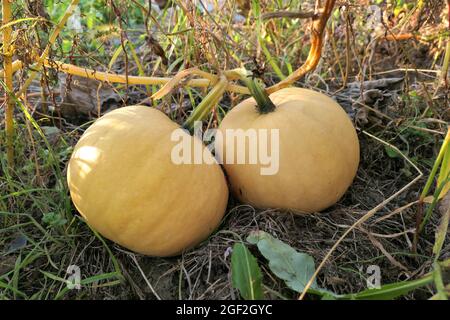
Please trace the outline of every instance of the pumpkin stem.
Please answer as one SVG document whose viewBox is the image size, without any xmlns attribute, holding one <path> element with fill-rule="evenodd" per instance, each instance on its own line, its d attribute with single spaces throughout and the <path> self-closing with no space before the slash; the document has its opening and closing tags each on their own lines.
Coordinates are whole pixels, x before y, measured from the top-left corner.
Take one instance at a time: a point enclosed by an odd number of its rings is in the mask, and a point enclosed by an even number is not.
<svg viewBox="0 0 450 320">
<path fill-rule="evenodd" d="M 269 113 L 275 111 L 276 107 L 263 87 L 260 82 L 261 80 L 256 78 L 250 77 L 242 77 L 243 82 L 244 82 L 257 104 L 257 109 L 260 114 L 264 114 Z"/>
</svg>

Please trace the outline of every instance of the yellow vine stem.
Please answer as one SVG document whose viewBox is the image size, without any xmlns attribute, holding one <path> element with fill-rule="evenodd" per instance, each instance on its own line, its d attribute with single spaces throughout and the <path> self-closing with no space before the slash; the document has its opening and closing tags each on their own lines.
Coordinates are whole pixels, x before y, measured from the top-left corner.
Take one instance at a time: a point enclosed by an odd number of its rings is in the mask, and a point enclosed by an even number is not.
<svg viewBox="0 0 450 320">
<path fill-rule="evenodd" d="M 23 67 L 23 63 L 19 60 L 17 60 L 12 63 L 12 72 L 13 74 L 20 69 L 24 68 Z M 5 74 L 5 72 L 4 70 L 0 70 L 0 78 L 4 78 Z"/>
<path fill-rule="evenodd" d="M 32 71 L 22 87 L 17 93 L 17 96 L 20 97 L 24 94 L 29 86 L 36 77 L 38 72 L 42 67 L 50 52 L 52 46 L 55 42 L 59 34 L 62 30 L 64 26 L 69 18 L 73 13 L 77 6 L 80 0 L 72 0 L 71 4 L 70 4 L 65 13 L 50 36 L 49 40 L 46 47 L 38 59 L 33 67 L 34 71 Z"/>
<path fill-rule="evenodd" d="M 267 93 L 272 93 L 281 89 L 289 86 L 301 78 L 310 71 L 316 68 L 321 57 L 323 37 L 323 34 L 328 20 L 333 10 L 336 0 L 327 0 L 323 8 L 318 10 L 318 0 L 316 3 L 316 9 L 319 13 L 313 21 L 311 33 L 311 47 L 307 58 L 303 65 L 291 74 L 285 79 L 267 89 Z"/>
<path fill-rule="evenodd" d="M 126 75 L 102 72 L 56 61 L 46 60 L 44 61 L 44 65 L 65 73 L 87 78 L 113 83 L 126 83 Z M 164 85 L 174 78 L 168 77 L 152 77 L 128 76 L 128 84 L 141 85 Z M 184 84 L 189 87 L 196 87 L 205 88 L 218 81 L 218 75 L 208 74 L 209 79 L 204 78 L 200 79 L 191 79 Z M 249 94 L 247 87 L 232 84 L 228 84 L 226 90 L 231 92 L 243 94 Z M 224 71 L 224 75 L 230 80 L 238 79 L 234 73 L 233 70 Z"/>
<path fill-rule="evenodd" d="M 7 25 L 9 26 L 3 28 L 3 39 L 4 71 L 4 80 L 6 87 L 5 93 L 6 107 L 5 113 L 6 133 L 6 145 L 8 166 L 13 169 L 14 163 L 14 128 L 13 117 L 14 101 L 11 95 L 13 92 L 13 69 L 12 62 L 13 50 L 11 44 L 12 26 L 7 24 L 12 20 L 11 4 L 12 0 L 2 0 L 2 22 L 3 26 Z"/>
<path fill-rule="evenodd" d="M 95 80 L 113 83 L 126 83 L 126 76 L 124 75 L 98 71 L 61 62 L 45 59 L 43 65 L 61 72 Z M 135 85 L 164 85 L 171 81 L 174 78 L 168 77 L 154 77 L 132 76 L 128 76 L 128 84 Z M 215 75 L 206 72 L 200 71 L 197 73 L 207 74 L 208 78 L 196 79 L 191 79 L 184 84 L 189 87 L 194 87 L 205 88 L 217 82 L 219 78 Z M 242 94 L 249 94 L 248 89 L 244 86 L 228 84 L 226 89 L 227 91 Z M 239 78 L 235 73 L 234 70 L 228 70 L 223 72 L 228 80 L 235 80 Z M 13 73 L 23 68 L 23 63 L 19 60 L 13 61 Z M 4 78 L 4 70 L 0 70 L 0 78 Z"/>
<path fill-rule="evenodd" d="M 202 71 L 197 68 L 190 68 L 181 71 L 172 78 L 159 90 L 150 97 L 153 99 L 160 99 L 172 91 L 176 86 L 180 84 L 183 79 L 190 75 L 197 75 L 202 76 L 210 81 L 211 85 L 213 85 L 217 82 L 217 78 L 209 73 Z"/>
</svg>

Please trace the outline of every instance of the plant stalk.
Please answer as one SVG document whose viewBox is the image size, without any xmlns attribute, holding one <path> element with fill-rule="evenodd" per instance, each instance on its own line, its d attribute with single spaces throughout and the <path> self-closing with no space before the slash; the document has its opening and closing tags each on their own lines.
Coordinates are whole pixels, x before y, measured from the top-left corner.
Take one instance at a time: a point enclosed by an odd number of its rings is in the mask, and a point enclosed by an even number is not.
<svg viewBox="0 0 450 320">
<path fill-rule="evenodd" d="M 43 52 L 37 60 L 35 66 L 33 66 L 33 70 L 30 74 L 28 78 L 17 94 L 18 97 L 21 97 L 25 92 L 29 86 L 36 77 L 38 72 L 43 68 L 44 62 L 47 58 L 50 52 L 51 48 L 56 41 L 57 38 L 70 16 L 72 15 L 80 0 L 72 0 L 71 4 L 70 4 L 65 13 L 51 34 L 47 45 Z"/>
<path fill-rule="evenodd" d="M 324 31 L 328 20 L 332 13 L 336 0 L 326 0 L 326 1 L 320 13 L 319 17 L 314 19 L 311 31 L 311 45 L 308 56 L 306 60 L 303 65 L 291 74 L 286 78 L 278 83 L 268 88 L 267 91 L 269 94 L 291 85 L 296 81 L 303 77 L 307 73 L 312 70 L 315 69 L 319 62 L 321 57 L 323 38 Z M 317 14 L 320 8 L 316 8 L 316 12 Z M 317 2 L 318 4 L 321 2 Z"/>
<path fill-rule="evenodd" d="M 218 82 L 202 101 L 194 110 L 188 118 L 183 125 L 183 128 L 190 130 L 193 129 L 195 122 L 203 120 L 209 113 L 217 104 L 221 99 L 227 87 L 228 82 L 227 78 L 223 75 L 221 75 Z"/>
<path fill-rule="evenodd" d="M 438 200 L 445 195 L 445 191 L 448 183 L 447 181 L 449 172 L 448 154 L 450 149 L 450 127 L 448 127 L 447 134 L 443 142 L 426 183 L 420 195 L 418 203 L 418 210 L 416 214 L 416 229 L 413 240 L 412 251 L 416 253 L 419 236 L 426 224 Z M 438 179 L 437 189 L 434 195 L 433 201 L 429 208 L 428 208 L 424 218 L 423 212 L 424 210 L 424 200 L 428 193 L 431 187 L 438 170 L 442 162 L 441 170 Z"/>
<path fill-rule="evenodd" d="M 13 119 L 14 101 L 12 96 L 13 92 L 13 68 L 12 63 L 13 49 L 11 45 L 12 27 L 10 26 L 3 28 L 3 39 L 4 71 L 4 81 L 6 86 L 5 95 L 6 104 L 5 117 L 6 145 L 8 168 L 14 168 L 14 123 Z M 2 0 L 2 24 L 4 25 L 9 23 L 12 19 L 11 0 Z"/>
<path fill-rule="evenodd" d="M 449 126 L 447 133 L 434 164 L 427 181 L 418 201 L 422 203 L 424 203 L 423 202 L 429 191 L 433 182 L 439 167 L 443 159 L 448 147 L 450 143 L 450 128 Z"/>
<path fill-rule="evenodd" d="M 246 85 L 257 104 L 257 109 L 260 114 L 266 114 L 275 111 L 276 107 L 265 90 L 259 82 L 260 80 L 256 78 L 247 77 L 243 77 L 242 80 Z"/>
</svg>

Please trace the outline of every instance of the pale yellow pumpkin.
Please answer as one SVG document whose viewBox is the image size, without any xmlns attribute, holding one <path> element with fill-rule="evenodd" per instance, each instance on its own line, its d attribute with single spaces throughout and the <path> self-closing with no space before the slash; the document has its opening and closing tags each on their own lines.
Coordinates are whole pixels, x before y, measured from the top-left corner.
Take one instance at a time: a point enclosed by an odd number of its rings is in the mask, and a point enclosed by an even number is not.
<svg viewBox="0 0 450 320">
<path fill-rule="evenodd" d="M 219 138 L 215 150 L 223 156 L 224 165 L 233 193 L 243 202 L 262 208 L 284 208 L 308 213 L 322 210 L 336 203 L 344 194 L 354 179 L 359 163 L 359 144 L 356 132 L 351 121 L 345 111 L 333 100 L 327 96 L 315 91 L 298 88 L 286 88 L 271 94 L 270 98 L 276 107 L 275 111 L 262 114 L 257 109 L 255 100 L 251 98 L 245 100 L 233 108 L 224 118 L 219 127 L 224 139 L 223 144 Z M 268 167 L 259 163 L 249 165 L 248 138 L 246 144 L 246 150 L 236 150 L 234 163 L 227 163 L 226 159 L 227 149 L 238 148 L 235 139 L 226 138 L 226 129 L 242 129 L 245 133 L 249 129 L 279 129 L 279 168 L 277 173 L 272 175 L 261 175 L 261 167 Z M 245 152 L 246 164 L 236 164 L 238 152 Z"/>
<path fill-rule="evenodd" d="M 220 223 L 227 205 L 228 189 L 222 170 L 208 150 L 204 154 L 212 160 L 213 164 L 175 164 L 171 158 L 172 151 L 177 142 L 171 140 L 171 133 L 180 127 L 159 110 L 142 106 L 131 106 L 115 110 L 103 116 L 87 129 L 77 144 L 69 163 L 67 177 L 73 203 L 90 226 L 105 237 L 133 251 L 152 256 L 172 256 L 196 245 L 209 236 Z M 188 139 L 197 139 L 184 132 Z M 206 149 L 202 143 L 201 148 Z"/>
</svg>

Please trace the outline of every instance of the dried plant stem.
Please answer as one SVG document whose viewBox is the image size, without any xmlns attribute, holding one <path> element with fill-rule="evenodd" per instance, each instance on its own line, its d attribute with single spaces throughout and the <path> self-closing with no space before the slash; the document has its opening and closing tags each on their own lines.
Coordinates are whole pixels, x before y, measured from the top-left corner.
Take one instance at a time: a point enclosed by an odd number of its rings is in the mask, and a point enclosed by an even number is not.
<svg viewBox="0 0 450 320">
<path fill-rule="evenodd" d="M 446 49 L 445 52 L 444 61 L 441 74 L 441 80 L 442 78 L 445 82 L 446 86 L 448 85 L 448 75 L 450 60 L 450 39 L 447 39 Z M 449 9 L 450 11 L 450 8 Z"/>
<path fill-rule="evenodd" d="M 311 11 L 277 11 L 275 12 L 271 12 L 261 15 L 261 19 L 263 20 L 267 20 L 277 18 L 281 18 L 302 19 L 313 18 L 317 16 L 317 14 Z"/>
<path fill-rule="evenodd" d="M 131 254 L 129 255 L 137 267 L 141 275 L 148 286 L 154 295 L 157 299 L 157 300 L 161 300 L 160 296 L 158 294 L 154 288 L 151 284 L 144 272 L 140 266 L 134 254 Z"/>
<path fill-rule="evenodd" d="M 160 99 L 169 93 L 177 86 L 187 77 L 191 75 L 197 75 L 202 76 L 210 81 L 213 86 L 217 80 L 215 77 L 211 77 L 211 74 L 200 70 L 197 68 L 190 68 L 181 71 L 178 73 L 159 90 L 150 97 L 153 99 Z"/>
<path fill-rule="evenodd" d="M 312 70 L 317 66 L 320 59 L 322 50 L 323 34 L 328 20 L 331 14 L 335 4 L 336 0 L 327 0 L 318 18 L 313 21 L 311 36 L 311 47 L 307 58 L 303 65 L 286 78 L 273 86 L 268 88 L 267 91 L 268 93 L 272 93 L 281 89 L 287 87 L 291 85 L 296 81 L 303 77 L 306 73 Z"/>
<path fill-rule="evenodd" d="M 62 30 L 64 26 L 69 18 L 73 13 L 79 2 L 79 0 L 72 0 L 71 4 L 70 4 L 65 13 L 50 36 L 48 43 L 46 47 L 36 62 L 36 65 L 33 67 L 34 71 L 32 71 L 22 87 L 17 93 L 18 98 L 23 95 L 29 86 L 36 77 L 38 73 L 41 69 L 50 52 L 52 46 L 55 42 L 59 34 Z"/>
<path fill-rule="evenodd" d="M 384 36 L 380 36 L 379 40 L 396 41 L 402 41 L 409 40 L 413 39 L 418 41 L 427 42 L 433 41 L 441 37 L 447 37 L 450 35 L 448 31 L 444 31 L 440 32 L 436 33 L 438 34 L 424 35 L 416 33 L 393 34 L 389 34 Z"/>
<path fill-rule="evenodd" d="M 6 107 L 5 113 L 6 135 L 6 145 L 8 166 L 13 169 L 14 163 L 14 126 L 13 117 L 14 101 L 12 96 L 13 90 L 13 72 L 12 57 L 13 55 L 11 43 L 12 27 L 8 26 L 3 29 L 3 37 L 4 73 L 4 80 L 6 87 L 5 93 Z M 11 6 L 12 0 L 3 0 L 2 5 L 2 24 L 4 25 L 9 23 L 12 18 Z"/>
</svg>

